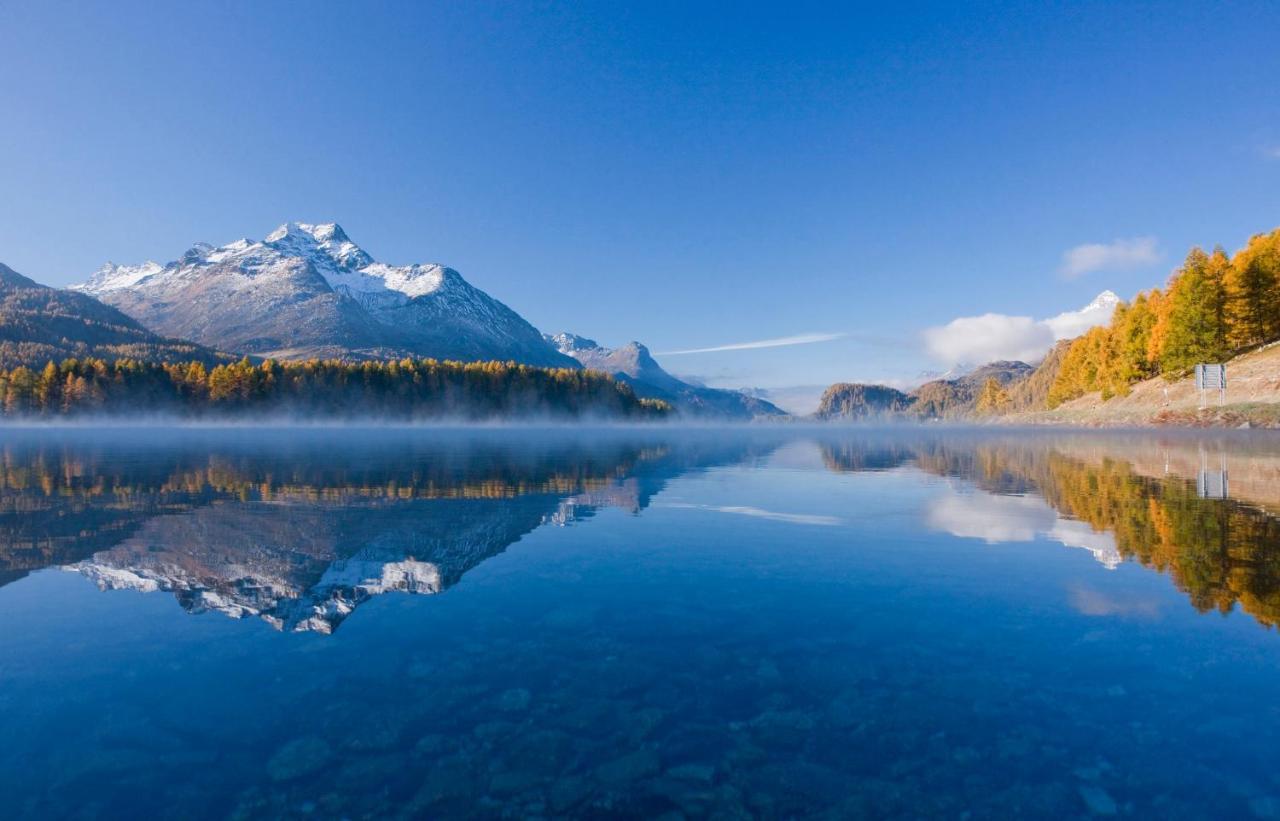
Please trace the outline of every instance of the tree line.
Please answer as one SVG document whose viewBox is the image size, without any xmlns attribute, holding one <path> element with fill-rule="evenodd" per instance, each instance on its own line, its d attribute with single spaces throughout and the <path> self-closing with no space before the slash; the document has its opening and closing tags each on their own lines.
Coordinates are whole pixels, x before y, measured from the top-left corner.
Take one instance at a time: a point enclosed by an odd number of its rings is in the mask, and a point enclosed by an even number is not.
<svg viewBox="0 0 1280 821">
<path fill-rule="evenodd" d="M 1199 612 L 1229 612 L 1237 605 L 1265 627 L 1280 626 L 1280 520 L 1260 509 L 1239 502 L 1199 498 L 1195 482 L 1178 477 L 1152 478 L 1139 474 L 1127 460 L 1107 458 L 1095 464 L 1061 452 L 1017 443 L 972 448 L 955 447 L 938 442 L 914 444 L 910 459 L 923 470 L 940 476 L 969 478 L 986 493 L 1037 493 L 1056 511 L 1086 523 L 1096 532 L 1112 534 L 1120 556 L 1169 576 Z"/>
<path fill-rule="evenodd" d="M 1104 399 L 1127 394 L 1133 383 L 1160 375 L 1171 381 L 1185 376 L 1195 364 L 1219 362 L 1265 343 L 1280 339 L 1280 229 L 1252 237 L 1244 249 L 1229 257 L 1220 246 L 1209 252 L 1194 247 L 1163 288 L 1141 293 L 1131 302 L 1118 305 L 1109 325 L 1094 328 L 1070 344 L 1048 395 L 1048 407 L 1099 390 Z"/>
<path fill-rule="evenodd" d="M 662 418 L 671 412 L 666 402 L 638 398 L 629 386 L 602 372 L 563 368 L 540 368 L 508 362 L 459 362 L 424 359 L 356 363 L 338 360 L 291 362 L 243 360 L 210 368 L 202 361 L 170 363 L 69 358 L 37 370 L 22 366 L 0 371 L 0 408 L 5 416 L 29 418 L 155 413 L 212 418 L 281 414 L 402 421 L 439 418 L 490 419 L 517 417 L 579 418 L 593 416 L 638 419 Z"/>
</svg>

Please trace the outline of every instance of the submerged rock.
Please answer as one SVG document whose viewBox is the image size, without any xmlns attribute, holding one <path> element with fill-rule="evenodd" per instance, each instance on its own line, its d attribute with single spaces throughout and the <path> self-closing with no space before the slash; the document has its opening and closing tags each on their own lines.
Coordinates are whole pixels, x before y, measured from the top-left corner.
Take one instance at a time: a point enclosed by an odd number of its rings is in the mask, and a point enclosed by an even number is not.
<svg viewBox="0 0 1280 821">
<path fill-rule="evenodd" d="M 1118 810 L 1117 804 L 1107 791 L 1099 786 L 1091 784 L 1085 784 L 1078 787 L 1078 791 L 1089 811 L 1097 815 L 1111 816 L 1116 814 Z"/>
<path fill-rule="evenodd" d="M 332 749 L 328 742 L 316 736 L 308 736 L 295 739 L 282 746 L 269 760 L 266 767 L 269 777 L 274 781 L 285 781 L 303 777 L 319 770 L 329 763 L 332 756 Z"/>
<path fill-rule="evenodd" d="M 531 701 L 531 694 L 529 690 L 522 688 L 515 688 L 504 691 L 499 698 L 499 708 L 507 712 L 522 711 L 527 709 Z"/>
<path fill-rule="evenodd" d="M 557 779 L 550 789 L 550 800 L 551 808 L 557 813 L 564 813 L 587 800 L 593 793 L 591 784 L 583 778 L 571 776 L 564 778 Z"/>
<path fill-rule="evenodd" d="M 448 739 L 444 735 L 437 733 L 430 733 L 421 737 L 414 746 L 414 754 L 421 756 L 430 756 L 438 754 L 446 750 Z"/>
<path fill-rule="evenodd" d="M 595 776 L 600 782 L 611 785 L 625 785 L 656 774 L 661 769 L 661 761 L 657 752 L 650 749 L 642 749 L 604 763 L 595 769 Z"/>
</svg>

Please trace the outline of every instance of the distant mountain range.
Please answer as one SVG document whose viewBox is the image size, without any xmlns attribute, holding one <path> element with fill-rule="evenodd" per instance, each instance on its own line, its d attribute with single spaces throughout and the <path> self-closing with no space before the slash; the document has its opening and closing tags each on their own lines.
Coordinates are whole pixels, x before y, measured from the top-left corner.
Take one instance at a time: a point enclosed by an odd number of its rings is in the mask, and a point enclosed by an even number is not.
<svg viewBox="0 0 1280 821">
<path fill-rule="evenodd" d="M 963 418 L 974 413 L 980 392 L 988 379 L 995 379 L 1001 387 L 1017 386 L 1033 375 L 1038 368 L 1023 362 L 1001 361 L 988 364 L 951 379 L 939 379 L 927 382 L 908 393 L 886 386 L 855 383 L 839 383 L 828 388 L 822 398 L 815 416 L 822 420 L 857 420 L 870 418 L 897 417 L 927 420 L 949 420 Z"/>
<path fill-rule="evenodd" d="M 1020 411 L 1043 407 L 1049 390 L 1061 368 L 1063 356 L 1072 338 L 1109 321 L 1122 301 L 1115 293 L 1106 289 L 1080 310 L 1064 312 L 1042 322 L 1046 337 L 1057 340 L 1035 364 L 1013 360 L 993 361 L 979 367 L 958 363 L 946 371 L 920 374 L 926 380 L 913 390 L 905 391 L 883 385 L 859 383 L 838 383 L 825 390 L 814 416 L 821 420 L 858 420 L 872 418 L 895 418 L 919 420 L 955 420 L 973 416 L 976 412 L 980 394 L 985 384 L 992 379 L 1004 390 L 1003 411 Z"/>
<path fill-rule="evenodd" d="M 573 358 L 587 368 L 603 371 L 630 385 L 639 397 L 665 400 L 687 415 L 708 416 L 739 420 L 787 416 L 785 412 L 766 400 L 740 392 L 693 385 L 669 374 L 654 360 L 646 346 L 634 341 L 615 349 L 604 347 L 593 340 L 570 333 L 564 332 L 544 337 L 560 352 Z"/>
<path fill-rule="evenodd" d="M 107 263 L 83 283 L 64 290 L 44 287 L 0 264 L 0 367 L 41 366 L 48 361 L 76 357 L 225 361 L 245 355 L 286 360 L 321 358 L 381 360 L 409 357 L 465 361 L 512 361 L 532 366 L 598 369 L 631 386 L 637 396 L 666 401 L 687 417 L 745 420 L 788 416 L 759 393 L 708 388 L 668 374 L 639 341 L 613 349 L 572 333 L 544 335 L 512 309 L 466 282 L 456 270 L 436 264 L 391 265 L 376 261 L 333 222 L 316 224 L 288 222 L 258 241 L 243 239 L 218 247 L 199 242 L 175 261 L 127 266 Z M 956 367 L 908 392 L 881 385 L 841 383 L 826 389 L 815 416 L 819 419 L 853 419 L 892 414 L 925 419 L 956 419 L 972 414 L 983 386 L 990 377 L 1008 389 L 1008 404 L 1016 410 L 1040 406 L 1061 362 L 1061 345 L 1037 369 L 1024 362 L 1000 361 L 977 368 Z M 1120 300 L 1107 290 L 1085 308 L 1046 320 L 1056 338 L 1106 320 Z"/>
<path fill-rule="evenodd" d="M 39 366 L 50 360 L 93 357 L 111 360 L 129 358 L 168 361 L 199 359 L 209 361 L 228 358 L 201 346 L 157 335 L 120 311 L 84 294 L 43 286 L 0 263 L 0 367 Z"/>
<path fill-rule="evenodd" d="M 131 265 L 106 264 L 84 282 L 65 291 L 41 286 L 0 265 L 0 322 L 0 364 L 38 366 L 68 357 L 226 360 L 244 355 L 285 360 L 328 358 L 382 360 L 407 357 L 465 361 L 513 361 L 531 366 L 599 369 L 630 385 L 640 397 L 665 400 L 686 416 L 740 420 L 787 415 L 763 398 L 693 384 L 668 374 L 637 341 L 613 350 L 573 334 L 545 336 L 513 310 L 466 282 L 456 270 L 432 263 L 396 267 L 376 261 L 334 223 L 289 223 L 283 224 L 261 241 L 243 239 L 221 246 L 197 243 L 174 262 Z"/>
<path fill-rule="evenodd" d="M 409 356 L 461 360 L 511 360 L 535 366 L 578 367 L 577 361 L 556 351 L 533 326 L 504 304 L 467 283 L 456 270 L 436 264 L 390 265 L 376 261 L 334 224 L 285 223 L 259 242 L 243 239 L 218 247 L 200 243 L 167 265 L 151 262 L 136 266 L 104 265 L 88 281 L 73 288 L 115 307 L 159 333 L 185 338 L 216 349 L 281 359 L 322 358 L 389 359 Z"/>
</svg>

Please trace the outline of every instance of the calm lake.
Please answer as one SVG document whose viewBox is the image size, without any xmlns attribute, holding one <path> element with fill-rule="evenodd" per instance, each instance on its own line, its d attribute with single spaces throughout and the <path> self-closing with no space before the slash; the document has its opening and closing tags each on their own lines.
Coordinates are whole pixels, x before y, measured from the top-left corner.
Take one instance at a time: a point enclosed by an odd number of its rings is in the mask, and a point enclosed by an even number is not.
<svg viewBox="0 0 1280 821">
<path fill-rule="evenodd" d="M 764 817 L 973 818 L 1043 817 L 1280 818 L 1280 634 L 1280 438 L 1257 435 L 1036 433 L 786 428 L 727 430 L 4 430 L 0 446 L 0 816 L 7 818 Z"/>
</svg>

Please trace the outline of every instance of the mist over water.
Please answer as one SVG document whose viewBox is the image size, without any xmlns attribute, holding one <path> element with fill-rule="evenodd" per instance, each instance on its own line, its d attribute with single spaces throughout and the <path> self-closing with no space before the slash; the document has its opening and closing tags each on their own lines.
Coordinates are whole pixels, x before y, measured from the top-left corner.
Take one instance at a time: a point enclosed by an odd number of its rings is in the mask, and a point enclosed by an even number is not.
<svg viewBox="0 0 1280 821">
<path fill-rule="evenodd" d="M 875 817 L 1265 816 L 1280 811 L 1280 780 L 1271 764 L 1280 717 L 1269 705 L 1280 671 L 1280 441 L 1270 436 L 866 428 L 609 426 L 292 428 L 137 427 L 9 430 L 0 446 L 0 791 L 0 816 L 22 818 L 165 815 L 217 818 L 444 816 L 701 817 L 709 815 Z"/>
</svg>

